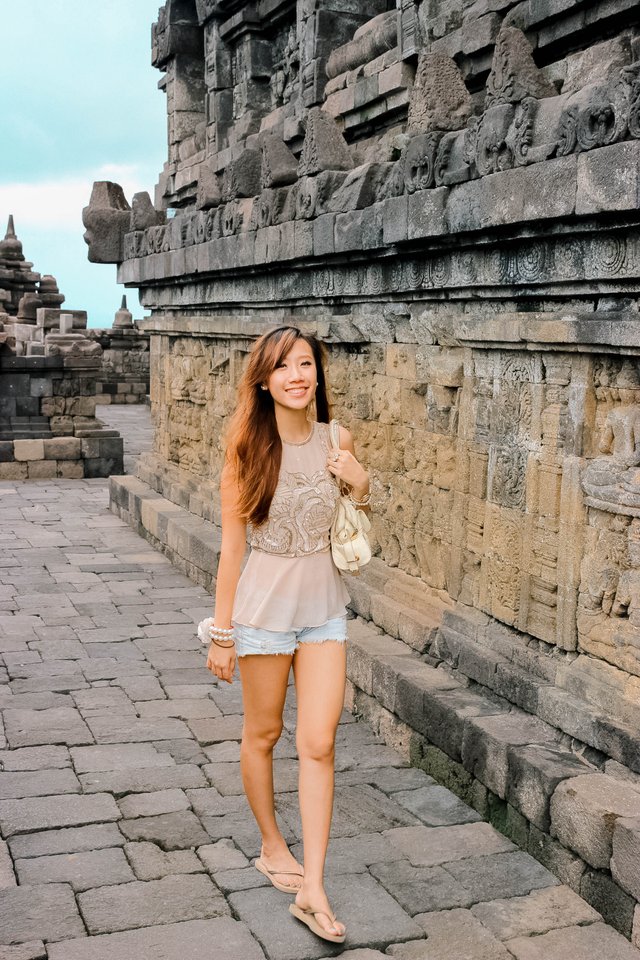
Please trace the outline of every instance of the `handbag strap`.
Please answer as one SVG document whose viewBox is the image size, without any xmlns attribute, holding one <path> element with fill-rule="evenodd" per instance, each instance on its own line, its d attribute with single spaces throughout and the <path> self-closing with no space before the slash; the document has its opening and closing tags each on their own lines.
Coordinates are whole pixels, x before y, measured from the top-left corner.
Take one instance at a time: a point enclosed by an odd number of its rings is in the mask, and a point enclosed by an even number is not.
<svg viewBox="0 0 640 960">
<path fill-rule="evenodd" d="M 330 420 L 329 428 L 331 445 L 334 450 L 340 450 L 339 433 L 339 422 L 335 419 Z"/>
</svg>

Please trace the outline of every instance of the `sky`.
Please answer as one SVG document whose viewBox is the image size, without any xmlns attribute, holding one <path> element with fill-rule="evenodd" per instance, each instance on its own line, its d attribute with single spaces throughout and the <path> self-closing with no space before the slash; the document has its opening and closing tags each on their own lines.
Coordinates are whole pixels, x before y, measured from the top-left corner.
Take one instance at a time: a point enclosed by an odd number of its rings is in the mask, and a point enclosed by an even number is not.
<svg viewBox="0 0 640 960">
<path fill-rule="evenodd" d="M 135 191 L 146 190 L 152 195 L 167 154 L 165 96 L 156 86 L 162 74 L 150 65 L 150 34 L 161 0 L 21 0 L 20 4 L 0 0 L 0 77 L 3 93 L 0 115 L 0 233 L 3 237 L 8 214 L 14 213 L 16 231 L 26 257 L 40 274 L 53 274 L 66 297 L 65 308 L 88 310 L 90 327 L 110 326 L 123 294 L 127 293 L 129 306 L 136 318 L 144 315 L 135 288 L 127 291 L 116 282 L 116 265 L 89 264 L 83 236 L 82 208 L 88 204 L 94 180 L 113 180 L 121 184 L 129 201 Z"/>
</svg>

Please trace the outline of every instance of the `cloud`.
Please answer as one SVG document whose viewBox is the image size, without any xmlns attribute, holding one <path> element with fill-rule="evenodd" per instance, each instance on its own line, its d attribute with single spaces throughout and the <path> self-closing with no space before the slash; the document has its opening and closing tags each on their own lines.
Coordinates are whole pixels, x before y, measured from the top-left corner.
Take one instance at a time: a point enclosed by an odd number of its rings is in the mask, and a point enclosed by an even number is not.
<svg viewBox="0 0 640 960">
<path fill-rule="evenodd" d="M 106 164 L 85 173 L 57 179 L 26 182 L 0 183 L 0 227 L 10 214 L 14 215 L 18 236 L 22 228 L 65 232 L 81 230 L 81 209 L 89 203 L 92 185 L 95 180 L 111 180 L 121 184 L 129 203 L 134 193 L 144 190 L 153 191 L 152 173 L 135 164 Z"/>
</svg>

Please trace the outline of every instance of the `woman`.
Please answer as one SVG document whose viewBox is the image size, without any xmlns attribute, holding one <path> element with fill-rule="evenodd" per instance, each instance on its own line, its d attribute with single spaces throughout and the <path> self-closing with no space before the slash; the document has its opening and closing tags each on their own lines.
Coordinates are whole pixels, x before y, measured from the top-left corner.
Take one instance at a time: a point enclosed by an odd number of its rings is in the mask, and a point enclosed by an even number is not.
<svg viewBox="0 0 640 960">
<path fill-rule="evenodd" d="M 255 343 L 239 388 L 238 405 L 231 424 L 221 481 L 222 541 L 216 587 L 216 598 L 207 666 L 217 677 L 230 683 L 237 656 L 241 675 L 244 711 L 241 764 L 244 789 L 262 835 L 262 850 L 254 865 L 280 890 L 297 895 L 289 910 L 317 935 L 334 942 L 344 942 L 346 929 L 333 915 L 322 883 L 333 805 L 335 735 L 343 706 L 346 672 L 346 603 L 349 597 L 330 553 L 329 534 L 341 481 L 358 507 L 365 508 L 369 498 L 369 475 L 356 459 L 350 432 L 340 427 L 340 452 L 332 450 L 329 435 L 329 411 L 321 346 L 315 337 L 287 325 L 268 332 Z M 297 698 L 296 742 L 299 761 L 299 792 L 304 848 L 304 872 L 290 852 L 275 820 L 272 755 L 282 730 L 282 718 L 289 673 L 292 664 Z M 252 550 L 241 576 L 240 571 L 245 550 L 247 526 Z"/>
</svg>

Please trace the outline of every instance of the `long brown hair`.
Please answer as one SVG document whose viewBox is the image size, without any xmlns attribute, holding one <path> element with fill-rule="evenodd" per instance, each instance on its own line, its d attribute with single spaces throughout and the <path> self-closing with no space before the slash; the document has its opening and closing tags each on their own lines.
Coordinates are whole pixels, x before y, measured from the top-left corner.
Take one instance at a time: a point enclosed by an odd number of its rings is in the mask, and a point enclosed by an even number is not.
<svg viewBox="0 0 640 960">
<path fill-rule="evenodd" d="M 330 407 L 328 399 L 324 366 L 325 352 L 323 344 L 312 334 L 304 332 L 293 326 L 281 326 L 262 335 L 255 343 L 250 353 L 248 363 L 238 387 L 238 402 L 228 430 L 226 458 L 234 469 L 239 490 L 238 507 L 240 515 L 253 525 L 258 526 L 266 521 L 278 480 L 282 455 L 282 445 L 276 423 L 274 401 L 269 391 L 260 388 L 300 338 L 311 348 L 317 371 L 317 385 L 315 397 L 316 419 L 327 424 L 330 418 Z"/>
</svg>

